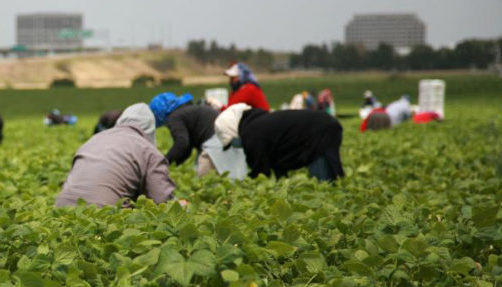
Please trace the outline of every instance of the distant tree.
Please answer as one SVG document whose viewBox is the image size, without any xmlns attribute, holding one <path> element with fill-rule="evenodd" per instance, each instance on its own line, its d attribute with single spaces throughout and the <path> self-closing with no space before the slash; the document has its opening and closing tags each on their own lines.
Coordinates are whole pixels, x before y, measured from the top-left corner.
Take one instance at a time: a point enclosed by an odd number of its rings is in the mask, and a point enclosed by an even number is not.
<svg viewBox="0 0 502 287">
<path fill-rule="evenodd" d="M 207 61 L 206 56 L 206 44 L 205 40 L 193 40 L 188 42 L 187 53 L 200 61 L 205 63 Z"/>
<path fill-rule="evenodd" d="M 414 47 L 411 52 L 406 58 L 406 62 L 408 67 L 413 70 L 417 70 L 434 69 L 435 67 L 436 55 L 434 51 L 430 46 L 424 45 L 420 45 Z"/>
<path fill-rule="evenodd" d="M 458 58 L 454 50 L 447 48 L 441 48 L 435 52 L 436 56 L 435 57 L 436 60 L 434 69 L 449 69 L 460 68 L 461 66 L 458 61 Z"/>
<path fill-rule="evenodd" d="M 340 43 L 334 43 L 332 47 L 331 53 L 330 60 L 331 67 L 340 70 L 357 70 L 362 68 L 363 60 L 363 56 L 361 50 L 354 45 L 344 45 Z"/>
<path fill-rule="evenodd" d="M 272 54 L 273 53 L 271 53 L 261 48 L 257 50 L 256 55 L 256 65 L 264 69 L 271 69 L 273 65 L 274 58 Z"/>
<path fill-rule="evenodd" d="M 366 53 L 366 62 L 364 66 L 379 69 L 388 70 L 394 68 L 396 63 L 394 50 L 392 46 L 388 44 L 384 43 L 380 43 L 377 49 L 373 51 Z"/>
<path fill-rule="evenodd" d="M 495 41 L 467 40 L 460 43 L 455 47 L 455 51 L 457 55 L 459 63 L 463 67 L 474 67 L 478 68 L 483 69 L 487 68 L 489 64 L 493 63 L 495 56 Z"/>
</svg>

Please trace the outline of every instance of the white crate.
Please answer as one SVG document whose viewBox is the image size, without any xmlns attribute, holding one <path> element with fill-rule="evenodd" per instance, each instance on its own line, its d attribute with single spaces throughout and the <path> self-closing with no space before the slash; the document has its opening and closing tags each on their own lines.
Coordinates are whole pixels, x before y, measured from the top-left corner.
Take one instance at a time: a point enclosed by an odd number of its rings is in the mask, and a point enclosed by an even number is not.
<svg viewBox="0 0 502 287">
<path fill-rule="evenodd" d="M 432 79 L 425 79 L 419 81 L 419 110 L 422 112 L 435 112 L 439 115 L 441 119 L 444 119 L 444 107 L 445 89 L 446 85 L 443 80 Z"/>
<path fill-rule="evenodd" d="M 206 89 L 205 92 L 205 99 L 214 98 L 218 100 L 221 104 L 226 105 L 227 105 L 228 101 L 228 90 L 224 88 L 215 88 L 211 89 Z"/>
</svg>

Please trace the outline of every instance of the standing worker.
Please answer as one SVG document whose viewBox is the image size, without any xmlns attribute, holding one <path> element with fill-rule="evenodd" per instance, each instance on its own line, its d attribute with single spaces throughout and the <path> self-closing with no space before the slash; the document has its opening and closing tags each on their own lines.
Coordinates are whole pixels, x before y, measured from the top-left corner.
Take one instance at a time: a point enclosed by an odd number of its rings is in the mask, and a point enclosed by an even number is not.
<svg viewBox="0 0 502 287">
<path fill-rule="evenodd" d="M 73 160 L 73 164 L 62 190 L 56 200 L 56 206 L 69 206 L 76 205 L 79 199 L 83 199 L 89 204 L 94 204 L 100 207 L 107 205 L 114 205 L 120 199 L 124 199 L 122 207 L 131 207 L 131 201 L 135 201 L 142 194 L 151 199 L 158 204 L 173 199 L 174 183 L 169 177 L 168 164 L 165 158 L 157 149 L 155 145 L 155 119 L 148 106 L 142 103 L 129 106 L 119 118 L 115 127 L 95 135 L 78 150 Z"/>
<path fill-rule="evenodd" d="M 239 103 L 244 103 L 254 108 L 259 108 L 269 112 L 270 107 L 266 97 L 256 79 L 256 78 L 248 66 L 240 62 L 231 65 L 224 73 L 229 79 L 231 90 L 227 105 L 224 105 L 215 99 L 213 98 L 208 99 L 209 104 L 215 108 L 222 111 L 232 105 Z"/>
<path fill-rule="evenodd" d="M 255 177 L 261 173 L 269 177 L 272 170 L 278 178 L 286 175 L 288 171 L 308 166 L 310 175 L 322 180 L 333 180 L 344 175 L 339 153 L 339 149 L 342 141 L 342 127 L 335 118 L 323 112 L 306 110 L 287 110 L 270 113 L 260 109 L 253 109 L 245 104 L 237 104 L 222 112 L 215 121 L 215 132 L 225 148 L 236 142 L 236 138 L 240 139 L 246 158 L 247 162 L 251 169 L 250 177 Z"/>
</svg>

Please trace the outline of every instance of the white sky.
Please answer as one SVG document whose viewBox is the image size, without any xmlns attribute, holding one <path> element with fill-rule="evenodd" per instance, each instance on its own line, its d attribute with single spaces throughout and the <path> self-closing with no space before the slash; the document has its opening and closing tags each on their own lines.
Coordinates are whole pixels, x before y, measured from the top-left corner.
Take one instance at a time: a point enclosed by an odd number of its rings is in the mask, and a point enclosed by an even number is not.
<svg viewBox="0 0 502 287">
<path fill-rule="evenodd" d="M 414 13 L 427 24 L 426 42 L 436 47 L 450 45 L 467 38 L 485 38 L 502 37 L 502 0 L 352 0 L 348 1 L 330 0 L 256 0 L 250 1 L 234 0 L 0 0 L 0 48 L 15 45 L 15 16 L 20 13 L 47 12 L 74 12 L 83 14 L 85 28 L 109 31 L 111 45 L 144 46 L 151 42 L 160 42 L 167 46 L 184 47 L 189 39 L 214 39 L 223 44 L 235 43 L 239 47 L 263 47 L 268 49 L 288 51 L 299 51 L 306 43 L 318 43 L 344 40 L 344 27 L 355 13 Z M 88 45 L 107 45 L 105 38 L 86 41 Z"/>
</svg>

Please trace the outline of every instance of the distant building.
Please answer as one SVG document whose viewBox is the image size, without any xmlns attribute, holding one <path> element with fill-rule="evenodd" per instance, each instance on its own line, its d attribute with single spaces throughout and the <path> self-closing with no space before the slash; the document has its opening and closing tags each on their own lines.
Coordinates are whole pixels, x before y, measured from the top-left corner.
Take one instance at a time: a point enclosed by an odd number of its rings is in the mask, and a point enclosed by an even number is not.
<svg viewBox="0 0 502 287">
<path fill-rule="evenodd" d="M 350 44 L 363 45 L 368 50 L 373 50 L 377 49 L 380 43 L 385 43 L 391 45 L 399 53 L 407 53 L 413 46 L 425 44 L 426 25 L 415 15 L 413 14 L 367 14 L 363 15 L 355 15 L 353 19 L 345 26 L 345 37 L 346 43 Z"/>
<path fill-rule="evenodd" d="M 83 47 L 83 42 L 82 38 L 75 35 L 82 31 L 83 22 L 83 18 L 81 14 L 43 13 L 38 14 L 26 14 L 17 16 L 17 45 L 25 48 L 29 50 L 47 50 L 51 51 L 79 49 Z"/>
</svg>

